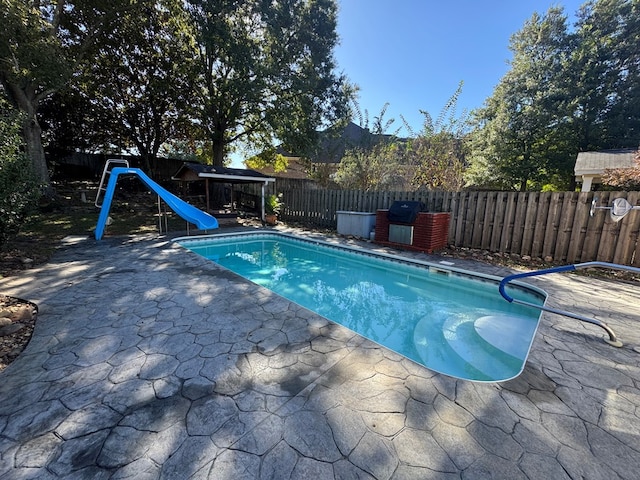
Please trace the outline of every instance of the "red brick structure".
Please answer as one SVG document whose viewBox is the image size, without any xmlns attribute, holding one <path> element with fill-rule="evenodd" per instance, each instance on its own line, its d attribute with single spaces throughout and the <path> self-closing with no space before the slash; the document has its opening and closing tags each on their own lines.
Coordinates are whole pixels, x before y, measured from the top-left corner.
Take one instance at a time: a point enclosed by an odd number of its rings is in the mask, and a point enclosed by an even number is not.
<svg viewBox="0 0 640 480">
<path fill-rule="evenodd" d="M 432 213 L 420 212 L 413 223 L 409 224 L 398 224 L 401 225 L 409 225 L 414 227 L 413 236 L 413 243 L 409 245 L 401 243 L 389 242 L 389 229 L 388 210 L 377 210 L 375 230 L 375 242 L 380 244 L 397 248 L 430 253 L 437 250 L 443 249 L 447 244 L 450 219 L 450 213 Z"/>
</svg>

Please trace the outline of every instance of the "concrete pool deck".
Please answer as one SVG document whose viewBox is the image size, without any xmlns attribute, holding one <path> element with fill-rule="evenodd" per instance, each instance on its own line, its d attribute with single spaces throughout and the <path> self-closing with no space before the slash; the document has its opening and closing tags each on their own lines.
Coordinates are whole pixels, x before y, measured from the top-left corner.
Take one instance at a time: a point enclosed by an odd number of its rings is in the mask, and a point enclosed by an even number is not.
<svg viewBox="0 0 640 480">
<path fill-rule="evenodd" d="M 40 311 L 33 338 L 19 358 L 0 373 L 0 478 L 17 479 L 317 479 L 453 479 L 457 478 L 560 479 L 636 479 L 640 474 L 640 355 L 632 349 L 640 345 L 640 286 L 567 274 L 552 275 L 527 281 L 549 292 L 548 305 L 605 320 L 625 344 L 620 350 L 606 344 L 599 327 L 544 313 L 525 371 L 516 379 L 500 383 L 475 384 L 434 373 L 229 272 L 159 236 L 104 239 L 70 238 L 48 263 L 0 281 L 0 292 L 37 302 Z M 504 277 L 510 270 L 468 261 L 454 260 L 455 266 Z M 437 263 L 441 256 L 410 254 Z"/>
</svg>

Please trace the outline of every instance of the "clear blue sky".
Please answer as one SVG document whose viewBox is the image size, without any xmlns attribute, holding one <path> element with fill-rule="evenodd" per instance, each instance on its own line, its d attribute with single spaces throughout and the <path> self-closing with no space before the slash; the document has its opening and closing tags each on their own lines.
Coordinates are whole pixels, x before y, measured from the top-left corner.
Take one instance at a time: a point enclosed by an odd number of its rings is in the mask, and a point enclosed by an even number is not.
<svg viewBox="0 0 640 480">
<path fill-rule="evenodd" d="M 464 82 L 457 111 L 478 109 L 493 92 L 494 88 L 508 70 L 511 53 L 508 47 L 511 35 L 519 31 L 535 11 L 542 15 L 552 6 L 563 6 L 572 29 L 576 13 L 585 0 L 348 0 L 339 0 L 338 32 L 340 37 L 340 44 L 335 52 L 338 68 L 360 87 L 359 105 L 362 111 L 368 110 L 370 120 L 378 116 L 384 104 L 390 103 L 385 119 L 396 118 L 390 132 L 403 125 L 399 115 L 404 116 L 414 130 L 420 131 L 424 118 L 418 110 L 426 110 L 435 119 L 456 89 L 460 81 Z"/>
</svg>

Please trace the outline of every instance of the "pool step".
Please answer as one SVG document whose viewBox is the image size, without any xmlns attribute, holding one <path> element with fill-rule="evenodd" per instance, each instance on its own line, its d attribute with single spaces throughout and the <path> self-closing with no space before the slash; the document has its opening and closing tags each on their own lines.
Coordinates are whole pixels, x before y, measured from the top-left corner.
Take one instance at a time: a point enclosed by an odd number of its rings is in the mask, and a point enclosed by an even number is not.
<svg viewBox="0 0 640 480">
<path fill-rule="evenodd" d="M 482 381 L 492 381 L 505 380 L 519 374 L 525 363 L 532 337 L 535 333 L 536 323 L 526 318 L 504 315 L 487 315 L 487 311 L 451 314 L 443 322 L 433 318 L 425 318 L 418 323 L 414 331 L 414 344 L 419 355 L 427 367 L 445 374 Z M 514 319 L 511 326 L 510 319 Z"/>
<path fill-rule="evenodd" d="M 514 315 L 497 314 L 480 317 L 474 323 L 474 327 L 476 332 L 481 338 L 494 347 L 517 359 L 526 360 L 532 340 L 536 332 L 538 322 L 532 319 Z"/>
</svg>

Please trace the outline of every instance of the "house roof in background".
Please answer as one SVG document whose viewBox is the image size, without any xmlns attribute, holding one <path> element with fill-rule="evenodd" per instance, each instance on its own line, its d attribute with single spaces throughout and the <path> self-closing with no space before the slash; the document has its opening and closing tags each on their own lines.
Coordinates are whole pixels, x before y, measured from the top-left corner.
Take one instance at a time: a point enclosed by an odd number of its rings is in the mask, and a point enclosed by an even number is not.
<svg viewBox="0 0 640 480">
<path fill-rule="evenodd" d="M 578 153 L 574 170 L 576 176 L 594 174 L 602 174 L 606 169 L 625 168 L 633 167 L 635 164 L 634 160 L 637 152 L 636 149 L 615 149 L 609 150 L 582 152 Z"/>
<path fill-rule="evenodd" d="M 339 163 L 344 156 L 346 151 L 353 148 L 367 145 L 369 141 L 372 144 L 382 139 L 391 137 L 391 135 L 383 134 L 371 134 L 368 129 L 359 126 L 350 121 L 343 129 L 329 128 L 319 133 L 319 143 L 316 151 L 309 156 L 312 163 L 323 163 L 328 164 Z M 277 146 L 275 152 L 289 158 L 300 158 L 300 155 L 285 150 L 282 146 Z"/>
<path fill-rule="evenodd" d="M 173 176 L 172 179 L 177 180 L 186 180 L 211 179 L 214 181 L 230 183 L 266 183 L 276 181 L 273 177 L 268 176 L 254 170 L 222 167 L 189 162 L 185 162 Z"/>
<path fill-rule="evenodd" d="M 344 156 L 347 150 L 357 147 L 374 144 L 383 139 L 387 139 L 392 137 L 392 135 L 384 134 L 373 134 L 367 129 L 359 126 L 352 122 L 350 122 L 339 132 L 334 129 L 328 129 L 320 133 L 320 141 L 318 150 L 311 158 L 313 163 L 339 163 Z"/>
</svg>

